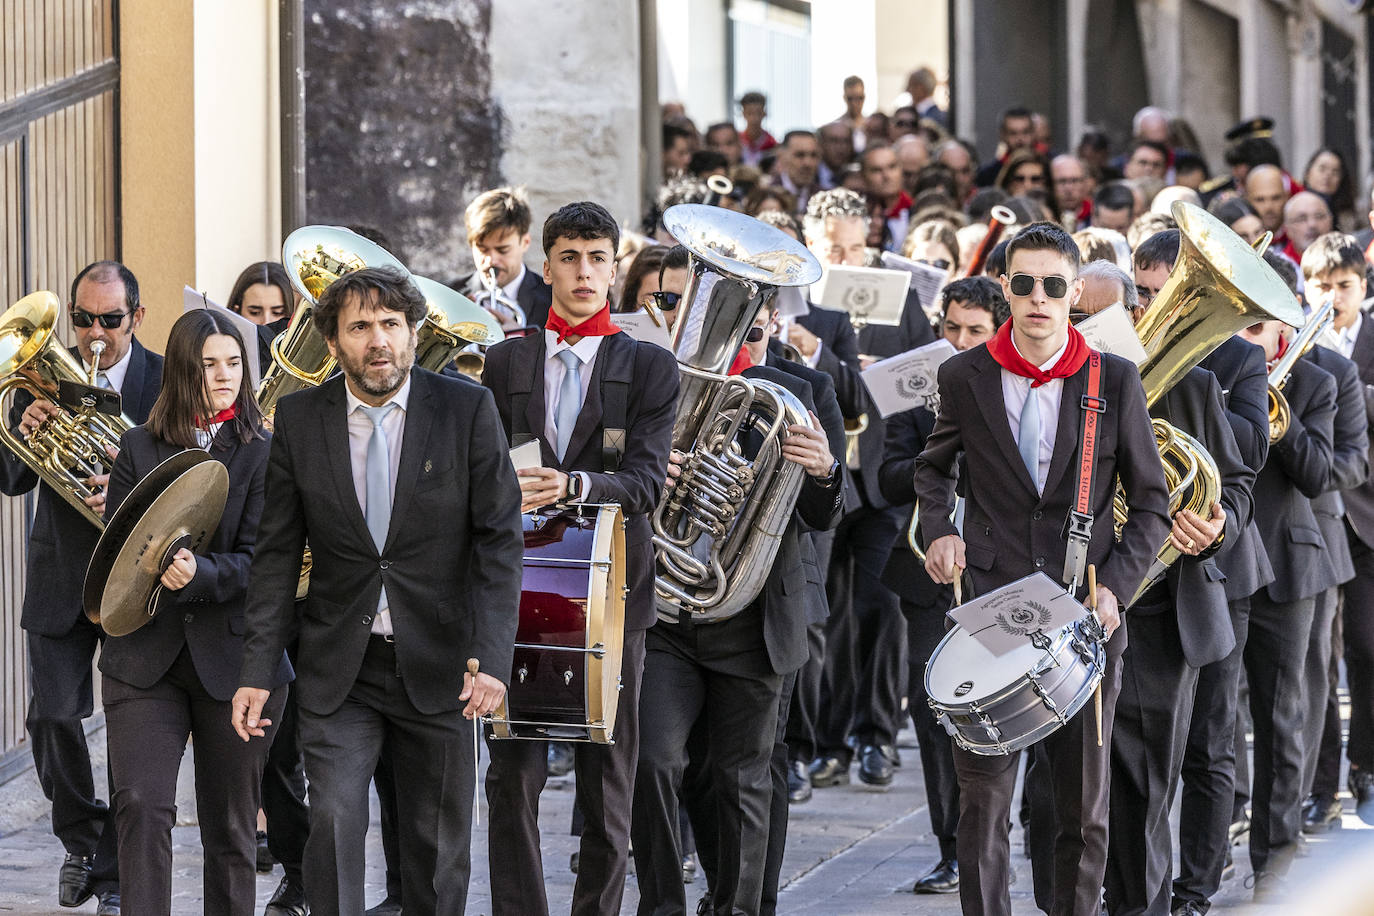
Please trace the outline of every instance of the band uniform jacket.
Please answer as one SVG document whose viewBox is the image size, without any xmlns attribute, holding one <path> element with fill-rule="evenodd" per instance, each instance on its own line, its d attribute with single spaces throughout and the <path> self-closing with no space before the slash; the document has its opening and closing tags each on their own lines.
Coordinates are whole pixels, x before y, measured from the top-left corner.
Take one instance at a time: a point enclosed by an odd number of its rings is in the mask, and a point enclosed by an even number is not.
<svg viewBox="0 0 1374 916">
<path fill-rule="evenodd" d="M 217 700 L 230 701 L 238 685 L 243 646 L 244 608 L 257 532 L 264 505 L 266 472 L 270 441 L 266 436 L 243 443 L 228 422 L 221 426 L 207 451 L 227 467 L 229 486 L 225 507 L 215 531 L 195 556 L 196 570 L 190 583 L 176 591 L 161 591 L 153 618 L 132 634 L 106 638 L 98 666 L 104 674 L 135 687 L 149 689 L 168 672 L 185 645 L 206 691 Z M 142 425 L 125 432 L 111 475 L 106 514 L 111 518 L 136 484 L 165 460 L 183 451 L 181 447 L 156 438 Z M 267 687 L 275 688 L 290 681 L 292 672 L 284 652 Z"/>
<path fill-rule="evenodd" d="M 55 638 L 65 636 L 82 616 L 82 590 L 85 571 L 101 532 L 44 482 L 39 488 L 37 506 L 28 542 L 27 579 L 21 621 L 22 629 Z M 144 423 L 160 391 L 163 357 L 144 348 L 136 338 L 132 341 L 129 365 L 120 392 L 122 413 L 135 423 Z M 0 492 L 10 496 L 23 495 L 40 482 L 37 474 L 7 448 L 0 448 Z M 35 400 L 26 390 L 16 393 L 8 424 L 16 436 L 23 411 Z M 80 361 L 76 347 L 69 350 Z"/>
<path fill-rule="evenodd" d="M 382 550 L 376 548 L 357 497 L 350 454 L 344 377 L 338 374 L 320 386 L 287 395 L 278 404 L 266 478 L 266 506 L 252 565 L 242 685 L 269 688 L 282 650 L 299 634 L 295 688 L 300 705 L 318 716 L 337 710 L 355 682 L 367 647 L 381 587 L 385 584 L 394 634 L 398 670 L 411 704 L 424 715 L 460 709 L 466 658 L 476 657 L 483 672 L 508 682 L 517 625 L 523 551 L 518 489 L 490 393 L 473 382 L 413 368 L 388 533 Z M 294 599 L 303 551 L 308 541 L 313 561 L 309 591 L 300 612 Z"/>
<path fill-rule="evenodd" d="M 1256 474 L 1243 461 L 1223 407 L 1220 387 L 1212 373 L 1195 367 L 1167 392 L 1150 408 L 1150 413 L 1195 438 L 1209 454 L 1219 470 L 1221 491 L 1219 501 L 1226 515 L 1221 544 L 1249 527 L 1254 512 L 1252 490 Z M 1235 648 L 1235 633 L 1231 622 L 1224 583 L 1226 578 L 1209 549 L 1195 557 L 1184 555 L 1171 565 L 1165 577 L 1169 594 L 1167 601 L 1153 602 L 1161 590 L 1157 585 L 1132 610 L 1133 615 L 1165 611 L 1165 604 L 1176 613 L 1179 636 L 1185 659 L 1194 669 L 1224 658 Z M 1200 515 L 1207 518 L 1210 507 Z"/>
<path fill-rule="evenodd" d="M 507 339 L 487 351 L 482 381 L 494 394 L 503 432 L 502 443 L 509 441 L 516 425 L 510 413 L 521 396 L 525 399 L 525 429 L 540 441 L 542 466 L 566 471 L 584 471 L 589 477 L 582 503 L 618 503 L 625 517 L 626 581 L 626 629 L 645 629 L 656 620 L 653 592 L 654 564 L 650 518 L 662 494 L 676 413 L 680 374 L 672 353 L 619 332 L 605 337 L 598 350 L 584 400 L 563 462 L 559 462 L 553 444 L 544 440 L 546 408 L 544 388 L 545 336 L 542 330 L 524 337 Z M 618 470 L 604 472 L 603 386 L 606 382 L 629 385 Z"/>
<path fill-rule="evenodd" d="M 954 508 L 955 469 L 960 453 L 964 454 L 965 521 L 963 535 L 969 582 L 978 595 L 1040 570 L 1058 582 L 1062 575 L 1066 551 L 1065 524 L 1078 484 L 1078 434 L 1089 366 L 1064 379 L 1056 439 L 1042 497 L 1021 459 L 1006 416 L 1000 367 L 984 345 L 951 357 L 937 371 L 941 407 L 934 428 L 915 464 L 915 484 L 921 528 L 927 545 L 942 536 L 958 533 L 950 518 Z M 1139 376 L 1132 362 L 1102 353 L 1101 395 L 1108 403 L 1098 425 L 1096 470 L 1090 510 L 1094 518 L 1086 562 L 1096 566 L 1098 581 L 1124 602 L 1134 593 L 1169 530 L 1168 495 Z M 1113 537 L 1112 502 L 1118 478 L 1131 511 L 1119 542 Z"/>
<path fill-rule="evenodd" d="M 1367 479 L 1358 486 L 1344 489 L 1342 493 L 1347 519 L 1356 534 L 1366 546 L 1374 547 L 1374 479 Z M 1370 385 L 1374 385 L 1374 318 L 1367 312 L 1362 316 L 1360 329 L 1357 334 L 1351 358 L 1357 369 L 1362 387 L 1370 429 L 1374 431 L 1374 398 L 1370 394 Z M 1369 446 L 1374 452 L 1374 438 Z"/>
<path fill-rule="evenodd" d="M 540 273 L 526 267 L 524 275 L 517 292 L 516 301 L 525 314 L 525 326 L 542 329 L 546 323 L 551 304 L 551 288 L 544 282 Z M 486 289 L 478 275 L 474 272 L 453 281 L 450 287 L 474 299 L 479 293 L 484 293 Z"/>
<path fill-rule="evenodd" d="M 1315 346 L 1304 356 L 1332 375 L 1336 385 L 1336 411 L 1333 423 L 1333 449 L 1331 471 L 1326 491 L 1313 500 L 1313 510 L 1327 546 L 1329 558 L 1335 568 L 1339 585 L 1354 579 L 1355 571 L 1344 521 L 1346 513 L 1342 491 L 1354 489 L 1364 484 L 1369 474 L 1368 402 L 1370 398 L 1353 362 L 1336 352 L 1321 346 Z"/>
<path fill-rule="evenodd" d="M 909 505 L 915 501 L 914 478 L 916 460 L 934 426 L 936 416 L 927 408 L 917 407 L 900 412 L 885 419 L 885 441 L 884 460 L 879 471 L 879 481 L 885 499 L 892 505 Z M 923 607 L 935 605 L 949 588 L 935 583 L 910 549 L 906 531 L 911 519 L 909 515 L 904 518 L 900 535 L 895 542 L 882 576 L 883 583 L 904 601 Z"/>
<path fill-rule="evenodd" d="M 1268 401 L 1267 372 L 1263 349 L 1237 336 L 1231 336 L 1199 363 L 1200 367 L 1212 372 L 1221 387 L 1224 407 L 1243 461 L 1256 475 L 1264 466 L 1269 452 Z M 1252 515 L 1251 524 L 1226 539 L 1216 557 L 1217 565 L 1226 574 L 1225 588 L 1228 599 L 1235 601 L 1247 598 L 1274 580 L 1274 572 Z"/>
<path fill-rule="evenodd" d="M 1267 586 L 1269 598 L 1277 604 L 1314 596 L 1337 583 L 1338 575 L 1331 562 L 1311 502 L 1327 489 L 1331 474 L 1333 421 L 1336 411 L 1336 384 L 1331 375 L 1309 360 L 1297 360 L 1283 391 L 1293 418 L 1284 437 L 1270 447 L 1268 460 L 1257 476 L 1254 491 L 1256 521 L 1276 579 Z"/>
</svg>

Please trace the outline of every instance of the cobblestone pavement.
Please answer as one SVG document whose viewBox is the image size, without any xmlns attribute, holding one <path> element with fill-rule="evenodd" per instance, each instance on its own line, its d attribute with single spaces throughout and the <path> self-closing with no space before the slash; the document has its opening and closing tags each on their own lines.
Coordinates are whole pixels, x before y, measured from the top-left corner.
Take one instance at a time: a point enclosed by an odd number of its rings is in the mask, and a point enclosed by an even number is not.
<svg viewBox="0 0 1374 916">
<path fill-rule="evenodd" d="M 812 802 L 793 806 L 779 912 L 811 914 L 953 914 L 959 911 L 957 896 L 912 896 L 911 883 L 939 858 L 925 807 L 917 753 L 909 730 L 902 735 L 904 765 L 888 790 L 872 790 L 859 784 L 816 791 Z M 0 912 L 53 915 L 94 911 L 94 901 L 74 911 L 56 906 L 56 874 L 62 850 L 53 836 L 37 784 L 30 773 L 0 788 Z M 1353 887 L 1355 877 L 1374 877 L 1374 830 L 1365 829 L 1346 798 L 1345 829 L 1311 841 L 1292 874 L 1292 886 L 1303 889 L 1304 905 L 1255 908 L 1261 913 L 1335 913 L 1341 910 L 1317 896 L 1328 875 L 1343 876 L 1333 889 Z M 567 866 L 576 843 L 567 833 L 573 798 L 571 778 L 552 779 L 542 799 L 543 848 L 549 897 L 554 913 L 568 911 L 574 878 Z M 201 913 L 200 882 L 201 854 L 195 820 L 188 749 L 180 785 L 178 826 L 173 833 L 175 864 L 173 914 L 184 916 Z M 474 830 L 473 875 L 468 911 L 474 914 L 490 913 L 485 805 L 480 826 Z M 1021 831 L 1013 827 L 1012 838 L 1016 879 L 1011 889 L 1014 914 L 1038 913 L 1032 901 L 1029 861 L 1021 855 Z M 1242 863 L 1224 886 L 1212 913 L 1245 912 L 1251 894 L 1244 886 L 1244 849 L 1238 849 Z M 368 844 L 368 903 L 384 897 L 381 848 L 374 801 Z M 265 903 L 280 879 L 280 869 L 258 878 L 259 905 Z M 622 913 L 634 913 L 638 891 L 632 876 L 628 883 Z M 688 888 L 689 913 L 705 887 L 699 876 Z M 1374 892 L 1366 891 L 1358 903 L 1367 908 Z M 102 732 L 94 733 L 93 746 L 103 749 Z"/>
</svg>

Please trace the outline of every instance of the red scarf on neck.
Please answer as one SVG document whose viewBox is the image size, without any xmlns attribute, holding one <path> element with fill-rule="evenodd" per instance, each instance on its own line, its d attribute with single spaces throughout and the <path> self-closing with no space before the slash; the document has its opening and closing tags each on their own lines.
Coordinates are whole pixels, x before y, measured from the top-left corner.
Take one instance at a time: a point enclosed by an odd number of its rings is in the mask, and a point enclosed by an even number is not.
<svg viewBox="0 0 1374 916">
<path fill-rule="evenodd" d="M 1000 366 L 1013 374 L 1032 379 L 1031 387 L 1036 388 L 1052 380 L 1066 378 L 1076 373 L 1088 359 L 1091 349 L 1082 334 L 1070 325 L 1068 329 L 1068 340 L 1066 349 L 1054 366 L 1047 372 L 1028 362 L 1015 347 L 1011 335 L 1012 321 L 1008 320 L 1001 326 L 996 335 L 987 342 L 988 351 Z"/>
<path fill-rule="evenodd" d="M 571 325 L 551 308 L 549 312 L 545 328 L 556 333 L 558 343 L 563 342 L 570 334 L 582 337 L 599 336 L 609 336 L 620 332 L 620 328 L 611 321 L 610 305 L 608 301 L 598 313 L 576 325 Z"/>
<path fill-rule="evenodd" d="M 739 375 L 744 371 L 754 365 L 748 351 L 747 347 L 742 345 L 728 370 L 726 375 L 733 376 Z"/>
<path fill-rule="evenodd" d="M 237 414 L 237 406 L 236 403 L 215 414 L 207 421 L 197 418 L 197 427 L 208 430 L 212 426 L 234 418 Z"/>
</svg>

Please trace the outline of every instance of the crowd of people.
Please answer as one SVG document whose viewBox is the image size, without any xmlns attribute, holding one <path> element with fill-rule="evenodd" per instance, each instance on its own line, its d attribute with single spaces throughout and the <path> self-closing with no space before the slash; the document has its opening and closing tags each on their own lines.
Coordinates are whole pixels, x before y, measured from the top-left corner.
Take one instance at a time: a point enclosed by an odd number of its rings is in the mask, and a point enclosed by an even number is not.
<svg viewBox="0 0 1374 916">
<path fill-rule="evenodd" d="M 189 312 L 173 325 L 164 361 L 134 338 L 145 312 L 133 274 L 115 261 L 86 266 L 67 297 L 78 353 L 136 422 L 85 504 L 107 512 L 165 456 L 202 447 L 229 469 L 231 505 L 204 549 L 178 552 L 163 575 L 159 614 L 135 633 L 111 638 L 82 614 L 80 586 L 98 531 L 15 454 L 3 454 L 0 489 L 11 496 L 40 487 L 24 609 L 34 687 L 27 728 L 64 856 L 57 900 L 72 907 L 96 896 L 102 916 L 169 912 L 176 766 L 194 735 L 207 913 L 252 914 L 254 868 L 284 865 L 267 916 L 364 912 L 363 855 L 370 783 L 381 801 L 388 895 L 366 913 L 462 913 L 467 897 L 475 779 L 473 720 L 494 711 L 510 686 L 521 582 L 522 512 L 612 502 L 625 514 L 627 598 L 614 745 L 487 739 L 490 876 L 495 913 L 546 912 L 538 801 L 550 773 L 576 774 L 574 913 L 619 913 L 633 856 L 641 913 L 685 913 L 696 870 L 706 877 L 698 912 L 775 913 L 789 808 L 849 784 L 892 785 L 903 719 L 913 723 L 939 861 L 911 864 L 915 894 L 959 893 L 965 914 L 1009 914 L 1010 822 L 1020 820 L 1038 907 L 1054 914 L 1205 914 L 1244 836 L 1256 900 L 1279 900 L 1304 836 L 1340 824 L 1342 752 L 1356 814 L 1374 825 L 1374 628 L 1366 618 L 1374 582 L 1374 484 L 1369 481 L 1374 325 L 1364 323 L 1371 232 L 1356 237 L 1352 178 L 1339 151 L 1318 149 L 1299 180 L 1285 170 L 1266 118 L 1228 131 L 1227 174 L 1212 177 L 1186 122 L 1143 108 L 1123 149 L 1090 130 L 1073 153 L 1054 153 L 1044 117 L 1008 108 L 991 158 L 951 134 L 924 67 L 908 81 L 909 106 L 865 117 L 862 80 L 843 82 L 844 116 L 815 130 L 770 136 L 761 93 L 740 98 L 742 121 L 696 128 L 679 107 L 664 109 L 664 188 L 637 233 L 595 202 L 569 202 L 546 220 L 531 260 L 533 216 L 519 188 L 486 190 L 464 214 L 475 270 L 450 285 L 508 303 L 509 338 L 487 350 L 480 383 L 415 367 L 415 340 L 427 303 L 403 271 L 368 266 L 332 283 L 311 316 L 340 373 L 261 411 L 244 376 L 250 347 L 269 361 L 298 297 L 282 264 L 253 263 L 236 282 L 227 306 L 261 326 L 255 342 L 210 310 Z M 614 315 L 649 308 L 670 323 L 693 307 L 692 258 L 663 215 L 684 201 L 740 210 L 789 236 L 825 266 L 874 266 L 891 250 L 945 275 L 933 302 L 909 291 L 897 325 L 862 325 L 811 300 L 801 315 L 760 306 L 728 372 L 787 389 L 814 421 L 790 426 L 779 453 L 801 479 L 772 562 L 741 612 L 708 623 L 656 600 L 652 516 L 697 467 L 672 436 L 684 390 L 671 353 L 619 331 Z M 1090 705 L 1023 754 L 978 755 L 950 736 L 926 701 L 923 673 L 958 598 L 1063 568 L 1063 585 L 1095 610 L 1105 648 L 1100 713 Z M 1282 320 L 1256 318 L 1150 404 L 1132 362 L 1090 349 L 1073 323 L 1119 303 L 1136 322 L 1152 312 L 1185 242 L 1169 208 L 1177 200 L 1204 207 L 1262 253 L 1279 299 L 1256 304 L 1273 315 L 1330 310 L 1332 326 L 1277 381 L 1290 419 L 1271 433 L 1269 375 L 1294 339 Z M 882 417 L 859 374 L 869 363 L 943 339 L 957 351 L 939 371 L 939 405 Z M 1216 464 L 1219 492 L 1211 507 L 1171 509 L 1152 419 L 1188 433 Z M 112 803 L 96 798 L 81 720 L 92 712 L 91 661 L 98 644 L 109 737 Z M 25 395 L 6 422 L 33 436 L 60 408 Z M 1181 558 L 1137 596 L 1151 559 L 1167 541 Z M 1352 707 L 1346 746 L 1335 691 L 1343 659 Z M 539 465 L 513 470 L 507 448 L 536 442 Z M 1015 215 L 995 246 L 984 243 L 997 205 Z M 1130 510 L 1117 538 L 1110 520 L 1118 483 Z M 1076 462 L 1090 410 L 1099 448 Z M 305 545 L 312 554 L 308 596 L 296 601 Z M 918 506 L 920 561 L 906 536 Z M 1167 815 L 1181 792 L 1178 837 Z"/>
</svg>

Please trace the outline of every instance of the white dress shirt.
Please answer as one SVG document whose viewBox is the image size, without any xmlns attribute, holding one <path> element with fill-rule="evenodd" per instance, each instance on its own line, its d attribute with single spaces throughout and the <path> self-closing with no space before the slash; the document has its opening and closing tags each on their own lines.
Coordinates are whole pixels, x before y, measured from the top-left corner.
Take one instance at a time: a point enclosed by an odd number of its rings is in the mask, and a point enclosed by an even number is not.
<svg viewBox="0 0 1374 916">
<path fill-rule="evenodd" d="M 545 329 L 546 359 L 544 369 L 545 414 L 543 431 L 545 440 L 553 447 L 558 441 L 556 425 L 559 394 L 564 376 L 567 370 L 559 354 L 565 350 L 570 350 L 579 358 L 580 367 L 581 403 L 585 404 L 595 362 L 603 336 L 584 336 L 575 344 L 557 341 L 557 332 Z M 582 480 L 582 494 L 586 493 L 588 478 L 584 472 L 574 471 Z"/>
<path fill-rule="evenodd" d="M 350 460 L 356 496 L 361 510 L 366 515 L 366 468 L 368 445 L 374 429 L 371 419 L 360 408 L 366 406 L 345 384 Z M 394 497 L 411 382 L 408 374 L 406 380 L 389 401 L 399 407 L 388 412 L 381 424 L 387 440 L 389 461 L 389 479 L 392 501 Z M 375 635 L 390 636 L 394 633 L 388 607 L 381 609 L 374 617 L 370 630 Z"/>
<path fill-rule="evenodd" d="M 1354 348 L 1362 323 L 1362 315 L 1356 311 L 1354 322 L 1348 327 L 1336 332 L 1340 353 L 1348 359 L 1352 358 Z"/>
<path fill-rule="evenodd" d="M 102 378 L 107 382 L 110 389 L 116 392 L 121 392 L 131 362 L 132 348 L 132 343 L 122 357 L 113 365 L 109 369 L 101 370 L 97 373 L 97 386 L 101 385 Z M 89 369 L 89 363 L 84 368 Z"/>
<path fill-rule="evenodd" d="M 1020 445 L 1020 417 L 1028 395 L 1035 395 L 1039 400 L 1040 424 L 1041 428 L 1035 486 L 1042 494 L 1056 442 L 1057 427 L 1063 386 L 1063 379 L 1054 379 L 1036 388 L 1031 388 L 1032 379 L 1001 369 L 1002 388 L 1007 419 L 1014 440 Z M 1039 367 L 1043 371 L 1048 372 L 1066 353 L 1068 339 L 1055 354 Z"/>
<path fill-rule="evenodd" d="M 520 270 L 512 281 L 508 284 L 502 287 L 502 294 L 512 301 L 518 302 L 518 294 L 527 270 L 526 266 L 522 262 Z"/>
</svg>

